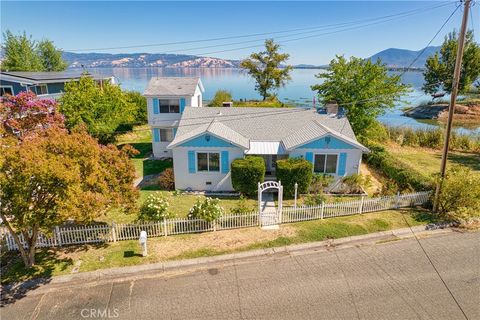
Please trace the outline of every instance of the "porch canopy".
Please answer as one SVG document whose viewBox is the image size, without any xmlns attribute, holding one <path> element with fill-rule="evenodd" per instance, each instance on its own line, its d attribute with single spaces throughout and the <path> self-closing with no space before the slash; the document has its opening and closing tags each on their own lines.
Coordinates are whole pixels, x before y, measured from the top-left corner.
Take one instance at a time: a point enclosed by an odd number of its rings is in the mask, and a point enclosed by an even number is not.
<svg viewBox="0 0 480 320">
<path fill-rule="evenodd" d="M 287 153 L 283 145 L 280 141 L 250 141 L 250 149 L 245 152 L 246 154 L 253 155 L 251 154 L 260 155 L 286 155 Z"/>
</svg>

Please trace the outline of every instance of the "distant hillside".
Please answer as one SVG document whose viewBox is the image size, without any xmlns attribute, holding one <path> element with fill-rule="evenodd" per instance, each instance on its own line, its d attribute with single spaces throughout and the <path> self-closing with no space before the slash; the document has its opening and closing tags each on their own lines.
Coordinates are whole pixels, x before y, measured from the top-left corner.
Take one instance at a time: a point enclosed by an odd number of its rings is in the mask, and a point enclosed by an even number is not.
<svg viewBox="0 0 480 320">
<path fill-rule="evenodd" d="M 389 48 L 371 56 L 372 57 L 368 58 L 375 62 L 379 57 L 389 68 L 401 68 L 408 67 L 413 60 L 414 60 L 421 50 L 417 51 L 407 50 L 405 49 Z M 439 51 L 440 47 L 430 46 L 432 47 L 427 47 L 425 51 L 412 66 L 414 68 L 425 68 L 425 63 L 427 58 L 435 53 L 435 52 Z"/>
<path fill-rule="evenodd" d="M 194 67 L 199 68 L 203 67 L 208 68 L 227 68 L 238 67 L 240 61 L 234 60 L 229 60 L 207 57 L 200 57 L 191 55 L 173 54 L 156 54 L 144 53 L 122 54 L 94 53 L 80 53 L 64 52 L 63 56 L 71 68 L 82 67 L 82 66 L 91 68 L 100 67 Z"/>
</svg>

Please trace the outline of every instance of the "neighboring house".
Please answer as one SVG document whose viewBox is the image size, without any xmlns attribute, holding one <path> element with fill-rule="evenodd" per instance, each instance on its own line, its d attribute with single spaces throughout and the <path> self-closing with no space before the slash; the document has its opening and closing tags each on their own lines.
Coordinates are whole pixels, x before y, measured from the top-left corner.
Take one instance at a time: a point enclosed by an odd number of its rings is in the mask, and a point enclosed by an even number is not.
<svg viewBox="0 0 480 320">
<path fill-rule="evenodd" d="M 167 157 L 172 157 L 172 151 L 167 147 L 174 138 L 181 117 L 184 111 L 188 107 L 203 107 L 202 102 L 202 95 L 205 89 L 199 77 L 157 77 L 150 80 L 144 94 L 147 99 L 148 123 L 152 129 L 152 144 L 154 157 L 158 158 Z"/>
<path fill-rule="evenodd" d="M 230 169 L 233 160 L 250 155 L 262 156 L 265 160 L 267 179 L 275 179 L 275 168 L 276 160 L 291 157 L 301 157 L 313 163 L 314 172 L 330 174 L 337 178 L 352 174 L 359 173 L 362 155 L 369 150 L 357 141 L 347 118 L 343 114 L 325 113 L 312 109 L 288 108 L 263 108 L 213 107 L 195 108 L 201 105 L 201 97 L 197 102 L 193 101 L 204 91 L 199 78 L 156 78 L 151 80 L 145 92 L 148 100 L 149 123 L 153 130 L 154 139 L 153 148 L 155 157 L 173 156 L 175 187 L 179 189 L 216 191 L 233 191 Z M 167 107 L 163 100 L 174 99 Z"/>
<path fill-rule="evenodd" d="M 115 82 L 114 77 L 88 73 L 88 74 L 83 73 L 83 70 L 69 70 L 71 71 L 55 72 L 24 72 L 18 71 L 10 72 L 4 71 L 0 72 L 0 97 L 6 94 L 15 95 L 23 91 L 32 91 L 38 96 L 44 98 L 57 98 L 61 96 L 64 91 L 64 87 L 66 82 L 79 80 L 82 75 L 91 77 L 100 84 L 106 81 L 113 83 Z"/>
</svg>

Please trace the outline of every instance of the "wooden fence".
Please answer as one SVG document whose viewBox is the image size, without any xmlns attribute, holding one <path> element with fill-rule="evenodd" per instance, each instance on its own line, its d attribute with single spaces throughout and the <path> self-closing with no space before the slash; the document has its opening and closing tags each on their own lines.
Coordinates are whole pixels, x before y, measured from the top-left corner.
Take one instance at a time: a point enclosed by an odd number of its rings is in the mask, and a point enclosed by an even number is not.
<svg viewBox="0 0 480 320">
<path fill-rule="evenodd" d="M 226 215 L 210 223 L 201 219 L 167 219 L 163 221 L 128 224 L 99 224 L 64 226 L 57 226 L 48 234 L 40 233 L 38 236 L 37 247 L 50 247 L 68 245 L 110 242 L 139 239 L 140 231 L 145 230 L 149 237 L 156 237 L 180 234 L 196 233 L 259 226 L 261 221 L 258 211 L 246 214 Z M 374 198 L 363 198 L 356 200 L 333 203 L 324 203 L 318 206 L 284 207 L 281 213 L 280 223 L 287 223 L 359 214 L 420 205 L 428 201 L 430 192 L 420 192 L 408 194 Z M 1 227 L 0 232 L 0 237 L 8 250 L 18 250 L 17 246 L 5 227 Z M 20 239 L 25 246 L 23 235 L 19 234 Z"/>
</svg>

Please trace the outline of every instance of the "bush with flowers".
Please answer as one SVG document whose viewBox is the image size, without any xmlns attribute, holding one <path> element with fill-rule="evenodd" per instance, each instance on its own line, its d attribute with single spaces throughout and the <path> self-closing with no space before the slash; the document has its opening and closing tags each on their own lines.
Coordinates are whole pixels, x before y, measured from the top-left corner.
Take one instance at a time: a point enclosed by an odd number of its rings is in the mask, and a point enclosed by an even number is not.
<svg viewBox="0 0 480 320">
<path fill-rule="evenodd" d="M 172 218 L 173 214 L 168 210 L 169 206 L 168 201 L 164 197 L 159 194 L 150 194 L 140 208 L 139 220 L 144 221 L 162 221 L 165 219 Z"/>
<path fill-rule="evenodd" d="M 193 219 L 202 219 L 209 222 L 213 221 L 217 219 L 222 216 L 225 212 L 224 208 L 219 205 L 220 200 L 215 198 L 216 199 L 207 197 L 202 201 L 200 197 L 198 197 L 194 205 L 189 212 L 188 218 Z"/>
</svg>

